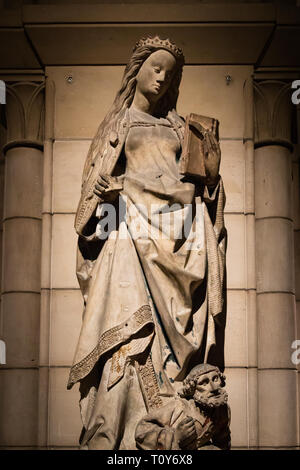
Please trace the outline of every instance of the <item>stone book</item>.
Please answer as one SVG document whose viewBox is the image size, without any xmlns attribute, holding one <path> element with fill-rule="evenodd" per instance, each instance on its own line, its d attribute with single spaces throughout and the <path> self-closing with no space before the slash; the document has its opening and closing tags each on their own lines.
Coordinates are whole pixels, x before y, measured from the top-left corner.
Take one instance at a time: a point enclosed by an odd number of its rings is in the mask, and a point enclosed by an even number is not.
<svg viewBox="0 0 300 470">
<path fill-rule="evenodd" d="M 218 141 L 219 141 L 218 131 L 219 123 L 216 119 L 191 113 L 187 116 L 186 120 L 182 153 L 179 165 L 179 170 L 182 175 L 196 177 L 201 179 L 205 179 L 206 175 L 205 167 L 206 149 L 204 138 L 205 133 L 212 132 Z"/>
</svg>

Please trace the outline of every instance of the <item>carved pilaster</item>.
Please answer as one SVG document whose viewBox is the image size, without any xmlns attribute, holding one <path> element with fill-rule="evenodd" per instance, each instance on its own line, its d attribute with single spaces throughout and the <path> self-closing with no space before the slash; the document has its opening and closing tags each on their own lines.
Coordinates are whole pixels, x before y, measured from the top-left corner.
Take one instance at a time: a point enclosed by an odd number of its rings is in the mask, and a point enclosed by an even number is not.
<svg viewBox="0 0 300 470">
<path fill-rule="evenodd" d="M 291 88 L 291 82 L 282 80 L 263 80 L 254 82 L 254 98 L 255 106 L 254 119 L 255 141 L 255 148 L 268 145 L 283 145 L 292 151 L 291 135 L 292 123 L 291 125 L 292 115 Z"/>
<path fill-rule="evenodd" d="M 5 153 L 10 148 L 14 146 L 30 146 L 42 149 L 44 138 L 44 121 L 45 107 L 44 102 L 45 86 L 44 82 L 30 82 L 23 81 L 21 82 L 11 82 L 6 84 L 7 96 L 6 116 L 7 128 L 6 144 L 4 148 Z"/>
<path fill-rule="evenodd" d="M 255 190 L 256 246 L 257 308 L 258 330 L 258 390 L 259 444 L 261 448 L 276 447 L 292 447 L 297 445 L 297 427 L 296 412 L 297 408 L 296 369 L 291 360 L 291 345 L 295 338 L 295 307 L 293 257 L 293 226 L 291 198 L 292 180 L 291 151 L 293 147 L 291 140 L 292 120 L 291 83 L 283 80 L 264 80 L 255 82 L 254 88 L 255 128 Z"/>
<path fill-rule="evenodd" d="M 5 385 L 1 394 L 0 407 L 1 421 L 5 427 L 0 430 L 1 446 L 37 446 L 38 428 L 38 373 L 39 351 L 40 299 L 41 280 L 40 282 L 42 210 L 42 182 L 44 123 L 44 83 L 22 81 L 7 83 L 6 124 L 7 122 L 6 141 L 3 150 L 5 157 L 5 173 L 3 223 L 3 252 L 1 297 L 2 337 L 6 343 L 7 355 L 7 364 L 0 369 L 2 383 Z"/>
</svg>

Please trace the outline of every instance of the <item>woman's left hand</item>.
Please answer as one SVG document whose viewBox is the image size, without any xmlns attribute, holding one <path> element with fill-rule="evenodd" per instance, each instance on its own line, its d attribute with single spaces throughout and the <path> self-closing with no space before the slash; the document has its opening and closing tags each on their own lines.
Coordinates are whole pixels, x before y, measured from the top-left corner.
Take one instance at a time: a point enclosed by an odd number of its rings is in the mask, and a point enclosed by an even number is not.
<svg viewBox="0 0 300 470">
<path fill-rule="evenodd" d="M 220 146 L 216 138 L 213 133 L 209 131 L 205 131 L 203 135 L 203 143 L 205 159 L 206 180 L 206 184 L 210 186 L 217 184 L 219 175 L 219 171 L 221 156 Z"/>
</svg>

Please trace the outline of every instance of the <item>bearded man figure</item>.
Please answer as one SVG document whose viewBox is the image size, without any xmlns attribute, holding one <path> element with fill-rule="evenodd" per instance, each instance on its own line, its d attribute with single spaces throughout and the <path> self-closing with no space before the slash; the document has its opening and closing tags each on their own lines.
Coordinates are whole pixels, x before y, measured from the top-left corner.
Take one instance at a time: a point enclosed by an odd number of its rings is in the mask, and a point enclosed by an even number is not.
<svg viewBox="0 0 300 470">
<path fill-rule="evenodd" d="M 180 164 L 185 140 L 185 121 L 175 112 L 184 61 L 183 51 L 168 39 L 147 37 L 139 40 L 125 69 L 121 86 L 110 110 L 100 125 L 89 151 L 83 173 L 82 190 L 75 221 L 75 228 L 78 234 L 77 275 L 85 303 L 82 327 L 69 378 L 68 389 L 79 381 L 81 397 L 80 404 L 83 427 L 80 443 L 84 449 L 136 449 L 135 430 L 138 422 L 148 411 L 164 406 L 192 368 L 199 363 L 212 362 L 211 353 L 216 342 L 216 326 L 223 307 L 226 234 L 224 220 L 225 195 L 219 169 L 221 156 L 217 133 L 212 130 L 200 127 L 195 131 L 204 148 L 205 177 L 200 179 L 182 176 Z M 126 218 L 118 217 L 118 224 L 105 231 L 106 212 L 124 213 L 132 215 Z M 141 229 L 137 231 L 136 219 Z"/>
<path fill-rule="evenodd" d="M 230 430 L 230 409 L 227 403 L 228 396 L 224 389 L 225 383 L 225 376 L 219 371 L 218 367 L 207 364 L 202 364 L 193 368 L 184 381 L 182 389 L 174 399 L 170 399 L 166 405 L 157 410 L 150 412 L 138 423 L 135 435 L 138 449 L 146 450 L 229 450 L 231 445 Z"/>
</svg>

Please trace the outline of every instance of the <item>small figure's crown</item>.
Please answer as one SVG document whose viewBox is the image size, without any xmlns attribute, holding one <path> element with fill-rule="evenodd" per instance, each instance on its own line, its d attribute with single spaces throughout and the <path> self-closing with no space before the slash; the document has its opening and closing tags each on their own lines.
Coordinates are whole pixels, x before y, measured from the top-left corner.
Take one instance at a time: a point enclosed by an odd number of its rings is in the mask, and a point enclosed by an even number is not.
<svg viewBox="0 0 300 470">
<path fill-rule="evenodd" d="M 184 63 L 184 57 L 182 49 L 178 48 L 170 39 L 162 39 L 158 36 L 154 36 L 154 37 L 149 36 L 145 38 L 141 38 L 136 44 L 133 50 L 134 51 L 142 47 L 153 47 L 159 49 L 164 49 L 172 53 L 179 63 Z"/>
</svg>

